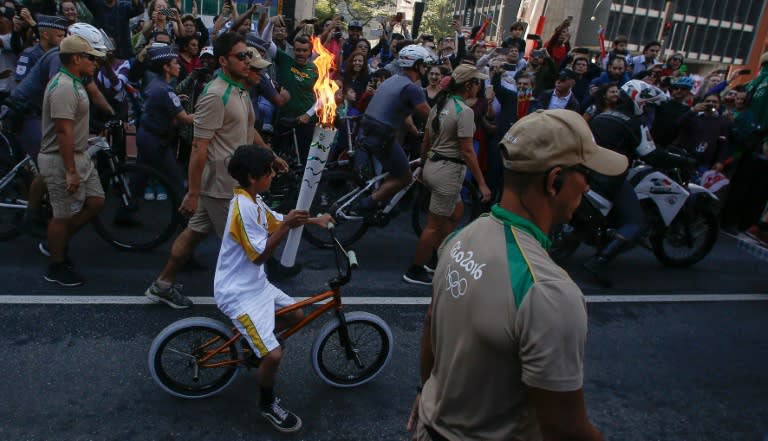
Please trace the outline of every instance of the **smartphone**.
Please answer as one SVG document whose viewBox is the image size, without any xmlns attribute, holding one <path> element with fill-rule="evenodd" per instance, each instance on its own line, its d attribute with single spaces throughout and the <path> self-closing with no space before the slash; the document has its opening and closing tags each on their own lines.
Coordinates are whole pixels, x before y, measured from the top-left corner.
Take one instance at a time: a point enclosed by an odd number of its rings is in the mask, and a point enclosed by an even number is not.
<svg viewBox="0 0 768 441">
<path fill-rule="evenodd" d="M 159 12 L 160 12 L 160 14 L 164 16 L 169 17 L 173 15 L 173 10 L 169 8 L 161 8 Z"/>
<path fill-rule="evenodd" d="M 401 22 L 403 19 L 405 14 L 402 12 L 397 12 L 396 14 L 395 21 L 397 22 Z"/>
</svg>

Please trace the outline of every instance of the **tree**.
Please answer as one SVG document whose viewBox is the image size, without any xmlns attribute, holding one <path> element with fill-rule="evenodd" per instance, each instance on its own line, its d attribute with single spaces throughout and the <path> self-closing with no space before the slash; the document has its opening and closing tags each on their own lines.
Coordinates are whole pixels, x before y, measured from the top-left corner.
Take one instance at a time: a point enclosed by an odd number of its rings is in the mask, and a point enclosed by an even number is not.
<svg viewBox="0 0 768 441">
<path fill-rule="evenodd" d="M 431 34 L 438 38 L 445 36 L 452 35 L 456 32 L 453 27 L 453 8 L 448 0 L 430 0 L 425 2 L 425 8 L 419 30 L 419 34 Z M 414 36 L 416 39 L 418 36 Z"/>
</svg>

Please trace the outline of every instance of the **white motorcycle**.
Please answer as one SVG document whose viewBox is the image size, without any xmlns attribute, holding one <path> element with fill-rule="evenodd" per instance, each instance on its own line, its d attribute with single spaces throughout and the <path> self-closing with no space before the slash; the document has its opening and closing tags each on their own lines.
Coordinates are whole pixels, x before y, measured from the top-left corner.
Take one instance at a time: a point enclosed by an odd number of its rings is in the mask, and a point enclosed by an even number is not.
<svg viewBox="0 0 768 441">
<path fill-rule="evenodd" d="M 718 198 L 707 189 L 690 181 L 690 172 L 695 169 L 695 161 L 683 152 L 658 149 L 650 155 L 644 156 L 644 161 L 636 160 L 629 171 L 627 178 L 632 185 L 645 212 L 647 225 L 638 244 L 652 251 L 659 261 L 668 266 L 685 267 L 695 264 L 706 256 L 714 246 L 719 233 L 719 227 L 715 209 Z M 584 196 L 570 223 L 554 227 L 550 235 L 552 242 L 550 254 L 554 260 L 561 261 L 571 255 L 582 242 L 600 249 L 606 246 L 616 235 L 616 225 L 611 213 L 613 204 L 595 190 L 590 190 Z"/>
</svg>

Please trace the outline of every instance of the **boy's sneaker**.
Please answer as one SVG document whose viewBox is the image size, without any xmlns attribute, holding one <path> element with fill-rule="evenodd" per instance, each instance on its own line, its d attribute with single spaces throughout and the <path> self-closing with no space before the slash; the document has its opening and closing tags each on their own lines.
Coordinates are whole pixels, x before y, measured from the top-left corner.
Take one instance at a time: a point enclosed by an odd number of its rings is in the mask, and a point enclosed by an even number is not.
<svg viewBox="0 0 768 441">
<path fill-rule="evenodd" d="M 179 292 L 175 286 L 165 289 L 160 288 L 155 280 L 145 292 L 145 296 L 156 302 L 163 302 L 175 309 L 185 309 L 190 307 L 194 304 L 191 300 Z"/>
<path fill-rule="evenodd" d="M 427 286 L 432 286 L 432 276 L 425 270 L 423 266 L 412 266 L 402 277 L 405 282 L 413 284 L 417 284 Z"/>
<path fill-rule="evenodd" d="M 72 267 L 63 262 L 58 263 L 51 263 L 44 278 L 46 281 L 58 284 L 65 287 L 74 287 L 84 285 L 84 279 L 72 269 Z"/>
<path fill-rule="evenodd" d="M 262 408 L 261 415 L 266 419 L 279 431 L 283 433 L 293 433 L 299 431 L 302 426 L 302 422 L 299 417 L 281 406 L 279 398 L 275 398 L 272 404 L 267 408 Z"/>
</svg>

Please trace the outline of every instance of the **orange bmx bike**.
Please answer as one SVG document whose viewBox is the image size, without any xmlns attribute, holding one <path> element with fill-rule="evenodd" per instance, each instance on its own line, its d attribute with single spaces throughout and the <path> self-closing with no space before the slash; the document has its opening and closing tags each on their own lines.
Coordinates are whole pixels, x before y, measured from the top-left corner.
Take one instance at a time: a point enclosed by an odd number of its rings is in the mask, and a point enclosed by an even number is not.
<svg viewBox="0 0 768 441">
<path fill-rule="evenodd" d="M 359 386 L 371 380 L 381 373 L 391 358 L 393 346 L 392 332 L 386 322 L 376 315 L 358 311 L 345 313 L 343 309 L 341 287 L 350 281 L 352 269 L 358 266 L 354 251 L 346 251 L 335 237 L 333 228 L 329 228 L 334 247 L 337 275 L 327 283 L 331 289 L 276 311 L 277 317 L 315 303 L 320 305 L 302 320 L 279 334 L 279 339 L 286 339 L 326 312 L 333 312 L 333 318 L 320 329 L 311 348 L 311 363 L 315 372 L 323 381 L 332 386 L 345 388 Z M 242 369 L 257 366 L 258 360 L 247 342 L 237 330 L 217 320 L 205 317 L 190 317 L 175 322 L 163 329 L 152 342 L 148 360 L 152 379 L 166 392 L 177 397 L 190 399 L 203 398 L 217 394 L 230 385 Z"/>
</svg>

